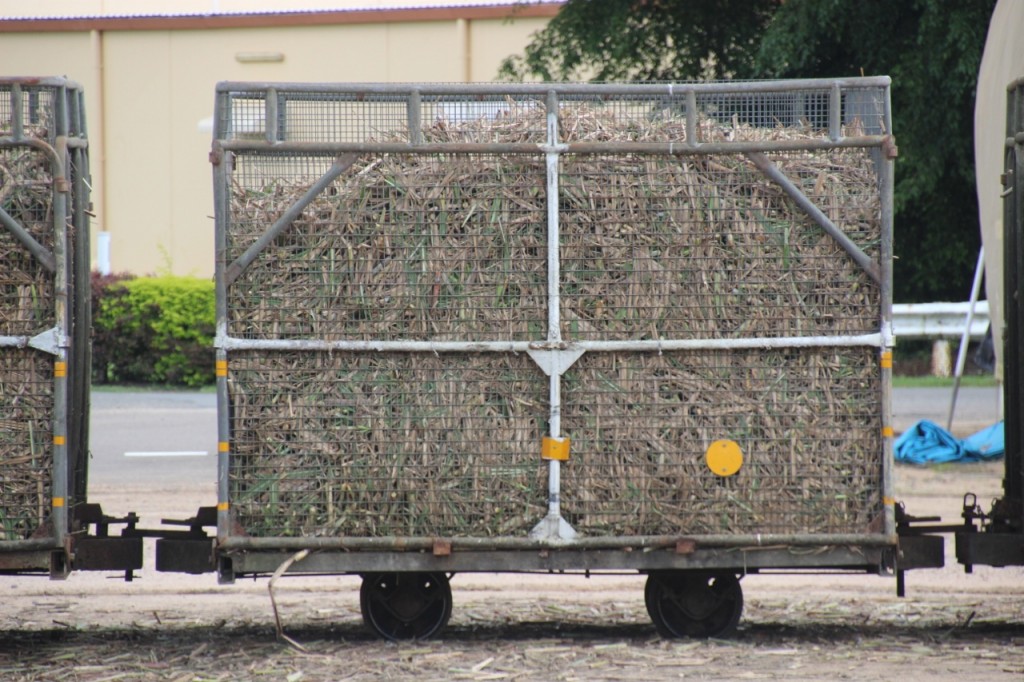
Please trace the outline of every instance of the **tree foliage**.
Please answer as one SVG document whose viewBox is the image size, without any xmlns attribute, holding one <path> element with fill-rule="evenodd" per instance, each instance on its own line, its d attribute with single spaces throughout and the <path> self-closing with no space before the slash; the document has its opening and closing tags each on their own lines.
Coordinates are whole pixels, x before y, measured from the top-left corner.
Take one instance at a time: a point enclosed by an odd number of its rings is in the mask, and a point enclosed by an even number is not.
<svg viewBox="0 0 1024 682">
<path fill-rule="evenodd" d="M 894 130 L 901 154 L 896 164 L 895 293 L 897 300 L 962 300 L 968 291 L 980 240 L 974 179 L 973 144 L 974 87 L 994 0 L 903 0 L 896 2 L 881 0 L 628 0 L 568 0 L 557 16 L 535 35 L 523 55 L 506 60 L 501 73 L 506 77 L 554 80 L 678 80 L 727 77 L 788 78 L 891 75 Z"/>
<path fill-rule="evenodd" d="M 569 0 L 547 26 L 533 36 L 523 55 L 506 59 L 501 72 L 503 76 L 519 79 L 530 77 L 559 81 L 670 80 L 732 76 L 749 78 L 761 33 L 780 0 Z"/>
<path fill-rule="evenodd" d="M 989 20 L 996 0 L 912 0 L 895 3 L 877 0 L 852 3 L 841 0 L 790 0 L 779 7 L 767 29 L 756 60 L 756 69 L 763 77 L 806 77 L 886 74 L 892 76 L 893 126 L 900 152 L 895 175 L 895 293 L 897 300 L 962 300 L 968 295 L 980 239 L 973 156 L 973 114 L 975 87 Z"/>
<path fill-rule="evenodd" d="M 213 382 L 214 357 L 212 345 L 215 328 L 215 299 L 213 281 L 192 278 L 168 276 L 153 278 L 93 276 L 93 378 L 95 382 L 148 383 L 171 385 L 202 386 Z"/>
</svg>

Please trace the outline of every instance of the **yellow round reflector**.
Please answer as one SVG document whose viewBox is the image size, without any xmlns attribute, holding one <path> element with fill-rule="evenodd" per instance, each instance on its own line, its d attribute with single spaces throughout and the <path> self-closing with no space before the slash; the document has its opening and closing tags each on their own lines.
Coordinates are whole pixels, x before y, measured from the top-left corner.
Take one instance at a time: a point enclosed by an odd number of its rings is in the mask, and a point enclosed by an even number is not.
<svg viewBox="0 0 1024 682">
<path fill-rule="evenodd" d="M 708 467 L 714 474 L 725 477 L 735 475 L 743 465 L 743 454 L 739 446 L 734 440 L 716 440 L 706 449 L 706 462 Z"/>
</svg>

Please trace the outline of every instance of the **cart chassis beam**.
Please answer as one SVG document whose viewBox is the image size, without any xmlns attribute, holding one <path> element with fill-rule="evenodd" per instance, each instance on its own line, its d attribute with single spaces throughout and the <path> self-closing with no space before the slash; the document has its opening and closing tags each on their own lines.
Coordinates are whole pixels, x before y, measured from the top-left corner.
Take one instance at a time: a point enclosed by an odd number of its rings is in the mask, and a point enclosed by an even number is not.
<svg viewBox="0 0 1024 682">
<path fill-rule="evenodd" d="M 850 546 L 846 547 L 825 547 L 809 552 L 807 548 L 772 547 L 733 549 L 699 549 L 685 553 L 670 549 L 650 551 L 609 550 L 469 551 L 438 555 L 428 552 L 361 551 L 357 552 L 315 551 L 291 566 L 289 572 L 297 574 L 334 574 L 380 572 L 437 571 L 448 572 L 539 572 L 638 571 L 696 569 L 728 569 L 743 574 L 763 569 L 828 570 L 840 569 L 885 575 L 894 564 L 895 547 Z M 221 582 L 230 582 L 237 576 L 245 574 L 271 574 L 291 556 L 291 552 L 241 550 L 220 553 Z"/>
</svg>

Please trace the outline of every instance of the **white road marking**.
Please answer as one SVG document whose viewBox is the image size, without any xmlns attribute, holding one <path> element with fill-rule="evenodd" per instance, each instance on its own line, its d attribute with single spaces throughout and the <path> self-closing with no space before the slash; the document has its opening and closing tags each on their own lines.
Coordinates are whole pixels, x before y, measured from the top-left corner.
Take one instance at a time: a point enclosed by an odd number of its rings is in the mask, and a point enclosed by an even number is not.
<svg viewBox="0 0 1024 682">
<path fill-rule="evenodd" d="M 196 457 L 209 455 L 207 451 L 139 451 L 135 452 L 125 452 L 124 457 L 139 457 L 143 458 L 148 457 Z"/>
</svg>

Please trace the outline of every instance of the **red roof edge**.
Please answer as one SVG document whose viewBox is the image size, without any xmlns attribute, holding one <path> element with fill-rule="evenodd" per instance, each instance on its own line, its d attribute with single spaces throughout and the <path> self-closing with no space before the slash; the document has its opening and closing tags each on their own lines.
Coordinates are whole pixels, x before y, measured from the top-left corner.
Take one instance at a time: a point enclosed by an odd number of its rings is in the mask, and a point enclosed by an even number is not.
<svg viewBox="0 0 1024 682">
<path fill-rule="evenodd" d="M 69 18 L 0 19 L 0 33 L 23 32 L 47 33 L 52 32 L 175 30 L 193 30 L 306 26 L 410 22 L 523 18 L 549 18 L 555 16 L 561 7 L 561 2 L 507 5 L 325 11 L 208 15 Z"/>
</svg>

